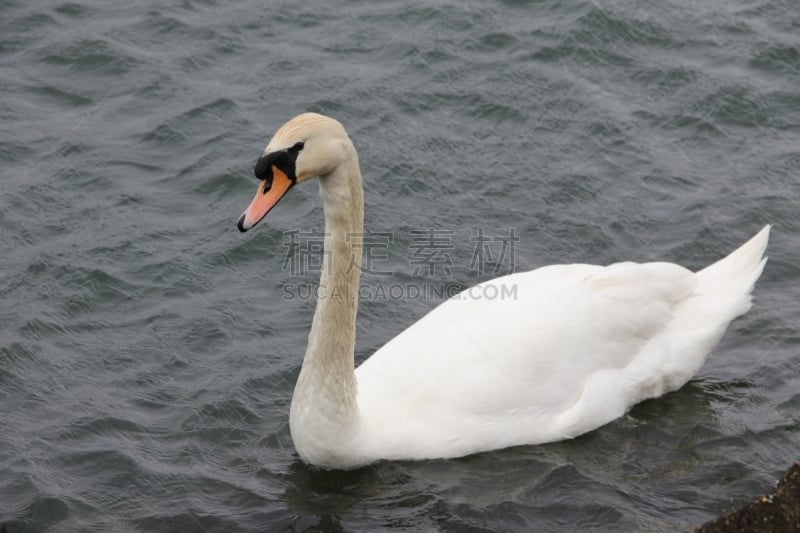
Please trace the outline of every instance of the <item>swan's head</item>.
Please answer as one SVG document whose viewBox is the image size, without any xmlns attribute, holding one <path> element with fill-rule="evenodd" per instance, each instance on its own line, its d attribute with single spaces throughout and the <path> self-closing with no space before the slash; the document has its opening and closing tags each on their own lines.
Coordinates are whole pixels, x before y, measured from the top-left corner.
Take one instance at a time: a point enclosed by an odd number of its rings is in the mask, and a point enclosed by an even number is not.
<svg viewBox="0 0 800 533">
<path fill-rule="evenodd" d="M 249 206 L 240 217 L 237 224 L 240 231 L 246 231 L 258 223 L 294 185 L 315 177 L 324 177 L 332 172 L 351 155 L 352 150 L 347 149 L 352 145 L 342 125 L 334 119 L 314 113 L 305 113 L 295 117 L 286 123 L 275 133 L 257 162 L 254 171 L 259 183 L 257 193 Z"/>
</svg>

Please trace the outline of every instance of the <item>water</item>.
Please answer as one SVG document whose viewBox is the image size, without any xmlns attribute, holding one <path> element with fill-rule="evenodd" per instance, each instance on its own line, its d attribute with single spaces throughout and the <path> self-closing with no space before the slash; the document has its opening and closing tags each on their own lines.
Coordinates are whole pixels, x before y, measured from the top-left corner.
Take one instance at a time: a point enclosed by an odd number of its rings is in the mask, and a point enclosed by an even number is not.
<svg viewBox="0 0 800 533">
<path fill-rule="evenodd" d="M 164 3 L 78 0 L 54 3 L 3 0 L 0 5 L 0 404 L 0 531 L 26 531 L 581 531 L 686 530 L 769 488 L 800 450 L 800 340 L 797 335 L 800 232 L 800 12 L 790 0 L 711 2 L 479 2 L 285 3 L 194 1 Z M 321 230 L 322 214 L 315 183 L 296 188 L 256 230 L 240 236 L 234 224 L 255 190 L 252 166 L 271 133 L 288 118 L 307 109 L 330 114 L 345 123 L 359 151 L 365 180 L 367 229 L 393 236 L 376 265 L 394 276 L 366 275 L 364 284 L 471 285 L 493 273 L 469 267 L 478 228 L 494 238 L 516 231 L 514 265 L 518 271 L 558 262 L 668 259 L 696 269 L 732 250 L 766 223 L 775 224 L 768 263 L 750 313 L 736 322 L 697 377 L 682 390 L 643 404 L 612 424 L 569 442 L 499 451 L 456 460 L 380 464 L 345 473 L 320 472 L 298 461 L 288 432 L 288 408 L 313 311 L 312 298 L 285 298 L 286 287 L 314 284 L 318 272 L 287 266 L 285 232 Z M 436 304 L 435 298 L 404 297 L 362 301 L 356 355 L 361 360 Z M 414 268 L 414 230 L 432 230 L 447 240 L 450 273 Z"/>
</svg>

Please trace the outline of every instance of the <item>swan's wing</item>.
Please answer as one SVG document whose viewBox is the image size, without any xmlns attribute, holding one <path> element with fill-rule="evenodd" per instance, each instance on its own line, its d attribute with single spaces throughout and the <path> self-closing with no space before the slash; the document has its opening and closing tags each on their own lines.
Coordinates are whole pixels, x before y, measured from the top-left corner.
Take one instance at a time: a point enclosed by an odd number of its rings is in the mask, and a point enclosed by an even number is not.
<svg viewBox="0 0 800 533">
<path fill-rule="evenodd" d="M 445 440 L 450 451 L 458 439 L 477 449 L 549 441 L 580 434 L 614 419 L 642 397 L 641 383 L 668 366 L 669 346 L 655 346 L 673 321 L 675 308 L 693 294 L 698 279 L 692 272 L 671 263 L 622 263 L 604 267 L 585 265 L 558 265 L 490 280 L 440 305 L 374 354 L 357 369 L 360 408 L 372 427 L 383 416 L 385 439 L 407 430 L 409 435 L 429 435 L 415 444 L 428 447 Z"/>
</svg>

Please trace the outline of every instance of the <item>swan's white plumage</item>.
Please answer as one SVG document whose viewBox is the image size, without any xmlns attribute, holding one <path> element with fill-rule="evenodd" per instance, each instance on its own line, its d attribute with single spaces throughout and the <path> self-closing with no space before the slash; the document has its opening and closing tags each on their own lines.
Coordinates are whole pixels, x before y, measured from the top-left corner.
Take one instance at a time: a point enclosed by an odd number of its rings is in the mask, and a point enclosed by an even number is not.
<svg viewBox="0 0 800 533">
<path fill-rule="evenodd" d="M 381 427 L 368 437 L 390 458 L 401 458 L 411 453 L 423 457 L 446 457 L 520 444 L 536 444 L 574 437 L 619 417 L 635 403 L 680 388 L 695 374 L 731 320 L 749 308 L 749 293 L 764 264 L 762 257 L 769 233 L 768 226 L 739 250 L 742 268 L 724 270 L 735 276 L 726 280 L 694 273 L 673 263 L 621 263 L 604 267 L 588 265 L 554 265 L 485 282 L 516 289 L 516 298 L 487 300 L 469 298 L 448 300 L 372 355 L 355 371 L 359 384 L 359 403 L 366 427 Z M 404 426 L 394 423 L 398 418 L 409 420 Z"/>
<path fill-rule="evenodd" d="M 769 225 L 727 257 L 697 273 L 671 263 L 619 263 L 608 266 L 556 265 L 490 280 L 440 305 L 368 358 L 353 374 L 353 351 L 356 299 L 341 301 L 325 297 L 319 301 L 308 349 L 292 403 L 291 428 L 296 447 L 303 460 L 328 468 L 350 468 L 381 459 L 414 459 L 452 457 L 515 445 L 543 443 L 577 436 L 617 418 L 636 403 L 682 387 L 698 370 L 731 321 L 750 308 L 750 293 L 763 268 Z M 342 232 L 362 229 L 360 176 L 354 149 L 351 160 L 339 153 L 327 155 L 307 141 L 304 157 L 311 164 L 325 166 L 330 159 L 340 161 L 335 169 L 320 177 L 326 214 L 326 249 L 343 258 Z M 288 146 L 321 130 L 336 141 L 352 147 L 338 122 L 316 115 L 301 115 L 278 133 L 272 142 Z M 321 287 L 347 286 L 357 295 L 358 275 L 334 268 L 323 268 Z M 296 140 L 282 131 L 304 130 L 304 138 Z"/>
</svg>

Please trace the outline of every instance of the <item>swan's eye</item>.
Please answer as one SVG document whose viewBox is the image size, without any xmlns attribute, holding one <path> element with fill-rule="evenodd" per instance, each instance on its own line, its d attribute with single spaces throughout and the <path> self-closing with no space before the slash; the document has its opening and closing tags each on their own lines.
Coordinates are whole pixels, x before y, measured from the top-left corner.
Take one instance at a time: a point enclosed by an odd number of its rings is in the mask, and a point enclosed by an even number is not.
<svg viewBox="0 0 800 533">
<path fill-rule="evenodd" d="M 283 172 L 293 181 L 296 179 L 295 172 L 295 162 L 300 151 L 304 146 L 304 142 L 301 141 L 288 148 L 275 152 L 266 153 L 261 156 L 257 162 L 254 171 L 256 178 L 267 181 L 267 189 L 271 186 L 272 180 L 272 165 L 276 166 Z"/>
</svg>

